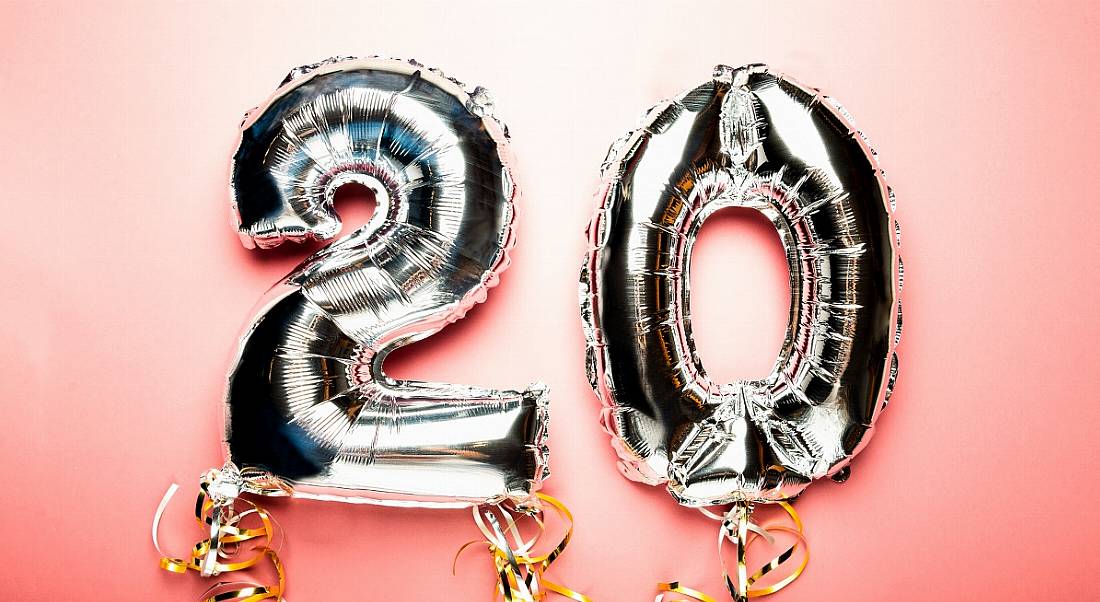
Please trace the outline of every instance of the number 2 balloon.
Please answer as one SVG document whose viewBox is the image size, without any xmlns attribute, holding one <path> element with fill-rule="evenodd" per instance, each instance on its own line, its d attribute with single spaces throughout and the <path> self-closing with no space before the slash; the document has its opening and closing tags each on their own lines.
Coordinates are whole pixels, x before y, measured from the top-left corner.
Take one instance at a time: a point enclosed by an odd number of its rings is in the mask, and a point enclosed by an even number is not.
<svg viewBox="0 0 1100 602">
<path fill-rule="evenodd" d="M 242 336 L 228 380 L 225 401 L 225 466 L 204 476 L 197 516 L 210 533 L 187 560 L 166 558 L 161 566 L 179 572 L 194 568 L 206 576 L 247 567 L 270 555 L 280 578 L 280 585 L 231 592 L 244 599 L 281 598 L 283 569 L 270 546 L 272 522 L 264 510 L 237 496 L 244 493 L 407 506 L 456 507 L 495 504 L 497 512 L 538 512 L 541 497 L 560 509 L 554 499 L 536 493 L 547 476 L 548 399 L 545 386 L 536 383 L 523 390 L 495 390 L 462 385 L 394 380 L 383 371 L 384 359 L 395 349 L 424 339 L 461 318 L 487 295 L 509 263 L 517 191 L 510 171 L 511 156 L 505 127 L 493 117 L 489 94 L 412 61 L 345 58 L 294 69 L 271 98 L 245 116 L 230 170 L 233 220 L 246 247 L 272 248 L 286 241 L 329 240 L 341 229 L 332 205 L 335 191 L 346 183 L 362 184 L 372 190 L 378 207 L 367 224 L 316 252 L 268 292 Z M 489 529 L 474 510 L 495 556 L 510 558 L 511 592 L 538 588 L 538 576 L 550 561 L 533 568 L 526 549 L 509 550 L 491 509 L 483 515 L 494 528 Z M 225 544 L 267 538 L 248 559 L 232 561 Z M 248 530 L 239 523 L 250 516 L 261 524 Z M 251 506 L 237 513 L 234 502 Z"/>
<path fill-rule="evenodd" d="M 433 335 L 483 300 L 508 263 L 516 192 L 509 167 L 511 158 L 504 127 L 492 116 L 492 104 L 483 88 L 470 89 L 416 63 L 371 59 L 337 61 L 296 70 L 270 100 L 247 115 L 232 165 L 232 197 L 238 230 L 246 246 L 273 247 L 283 242 L 333 238 L 341 225 L 331 206 L 336 188 L 355 181 L 372 189 L 378 206 L 369 223 L 311 256 L 269 292 L 243 338 L 226 393 L 228 458 L 237 466 L 261 469 L 290 488 L 294 495 L 408 505 L 447 506 L 529 500 L 546 474 L 547 401 L 545 387 L 535 384 L 522 391 L 502 391 L 440 383 L 397 381 L 383 373 L 383 361 L 391 351 Z"/>
<path fill-rule="evenodd" d="M 866 445 L 891 391 L 897 367 L 894 351 L 900 336 L 901 266 L 892 196 L 867 142 L 853 127 L 845 111 L 831 99 L 757 64 L 736 69 L 720 66 L 712 79 L 650 109 L 638 128 L 613 144 L 604 165 L 596 210 L 588 231 L 590 248 L 581 273 L 580 295 L 590 384 L 604 406 L 602 417 L 626 477 L 649 484 L 665 483 L 674 500 L 689 507 L 734 503 L 725 521 L 741 551 L 753 503 L 789 501 L 815 480 L 829 475 L 841 481 L 852 458 Z M 706 218 L 725 207 L 750 207 L 763 213 L 777 230 L 788 260 L 791 294 L 788 330 L 771 373 L 759 379 L 725 383 L 711 381 L 694 349 L 689 318 L 689 274 L 691 249 Z M 726 582 L 735 598 L 756 593 L 744 572 L 743 551 L 739 553 L 739 583 Z"/>
</svg>

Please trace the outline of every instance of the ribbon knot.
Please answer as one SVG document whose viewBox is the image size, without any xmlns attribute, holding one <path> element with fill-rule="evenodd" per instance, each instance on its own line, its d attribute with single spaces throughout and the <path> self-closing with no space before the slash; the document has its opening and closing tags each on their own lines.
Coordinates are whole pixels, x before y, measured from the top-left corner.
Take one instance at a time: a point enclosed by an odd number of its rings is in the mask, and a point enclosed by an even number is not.
<svg viewBox="0 0 1100 602">
<path fill-rule="evenodd" d="M 773 594 L 786 587 L 802 574 L 809 562 L 809 549 L 803 530 L 803 523 L 794 508 L 788 502 L 777 502 L 794 525 L 774 524 L 763 526 L 751 520 L 753 505 L 747 502 L 737 502 L 721 516 L 701 507 L 702 514 L 721 522 L 718 533 L 718 557 L 723 570 L 723 579 L 734 602 L 743 602 L 748 599 Z M 772 532 L 784 532 L 795 536 L 796 540 L 792 546 L 772 559 L 750 575 L 747 560 L 747 548 L 761 538 L 773 546 L 776 540 Z M 717 599 L 698 590 L 685 586 L 677 581 L 658 584 L 658 593 L 655 602 L 663 602 L 667 594 L 677 593 L 702 602 L 717 602 Z M 789 562 L 799 549 L 803 550 L 802 560 L 789 574 L 769 586 L 753 588 L 754 584 L 766 575 Z M 725 558 L 724 545 L 728 541 L 736 547 L 736 570 L 734 576 L 730 575 Z"/>
<path fill-rule="evenodd" d="M 165 570 L 180 574 L 193 570 L 206 577 L 247 569 L 265 560 L 270 561 L 278 578 L 278 585 L 263 585 L 246 582 L 218 582 L 204 593 L 203 602 L 258 602 L 264 600 L 284 600 L 285 574 L 280 560 L 273 546 L 276 531 L 274 521 L 265 510 L 249 500 L 239 497 L 242 492 L 284 496 L 288 490 L 259 475 L 240 471 L 228 462 L 221 470 L 211 469 L 202 477 L 195 507 L 195 518 L 209 536 L 194 545 L 188 558 L 168 556 L 162 551 L 158 540 L 159 524 L 168 504 L 178 489 L 177 483 L 171 485 L 158 506 L 152 525 L 152 539 L 157 552 L 161 555 L 160 566 Z M 259 522 L 259 526 L 243 527 L 245 521 Z M 237 503 L 246 507 L 238 513 Z M 247 542 L 255 542 L 252 546 L 241 546 Z"/>
<path fill-rule="evenodd" d="M 553 593 L 581 602 L 592 602 L 591 598 L 567 587 L 546 579 L 543 575 L 551 565 L 564 551 L 573 534 L 573 516 L 561 501 L 539 492 L 536 496 L 551 507 L 566 520 L 569 526 L 561 541 L 549 552 L 544 554 L 535 554 L 533 550 L 545 528 L 541 510 L 518 511 L 499 504 L 491 507 L 473 507 L 473 520 L 486 538 L 484 542 L 475 541 L 469 542 L 461 547 L 455 557 L 455 562 L 467 547 L 480 543 L 486 544 L 494 562 L 494 566 L 498 576 L 497 593 L 503 596 L 505 602 L 538 602 Z M 538 532 L 526 541 L 520 533 L 516 514 L 532 518 L 538 526 Z M 511 534 L 513 542 L 509 543 L 506 533 Z M 503 518 L 503 525 L 498 515 Z"/>
</svg>

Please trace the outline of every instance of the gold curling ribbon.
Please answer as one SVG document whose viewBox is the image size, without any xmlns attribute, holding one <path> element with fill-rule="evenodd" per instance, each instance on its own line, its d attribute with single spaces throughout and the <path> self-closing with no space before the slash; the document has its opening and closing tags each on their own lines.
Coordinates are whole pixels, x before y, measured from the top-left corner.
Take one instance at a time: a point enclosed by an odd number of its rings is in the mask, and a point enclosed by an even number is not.
<svg viewBox="0 0 1100 602">
<path fill-rule="evenodd" d="M 259 602 L 265 600 L 285 601 L 283 594 L 286 588 L 284 568 L 272 545 L 275 537 L 275 523 L 267 511 L 250 501 L 233 495 L 216 501 L 210 490 L 212 486 L 216 487 L 227 468 L 220 471 L 213 469 L 204 474 L 196 502 L 195 517 L 201 527 L 208 530 L 210 536 L 200 541 L 193 547 L 189 558 L 170 557 L 162 552 L 158 540 L 159 522 L 168 503 L 178 488 L 175 483 L 168 489 L 155 514 L 152 531 L 154 545 L 161 556 L 160 567 L 170 572 L 181 574 L 193 569 L 205 577 L 248 569 L 266 560 L 270 562 L 277 576 L 278 584 L 268 585 L 246 582 L 219 582 L 202 594 L 202 602 Z M 260 522 L 258 527 L 244 528 L 241 523 L 250 517 Z M 262 493 L 266 490 L 266 485 L 249 482 L 250 488 Z M 249 478 L 249 474 L 241 475 L 231 469 L 234 473 L 228 476 L 238 481 Z M 245 550 L 240 549 L 242 543 L 263 539 Z M 235 511 L 237 502 L 248 507 L 242 512 Z"/>
<path fill-rule="evenodd" d="M 569 524 L 566 532 L 558 544 L 550 551 L 544 554 L 534 554 L 532 550 L 545 530 L 545 524 L 541 518 L 542 510 L 520 512 L 500 505 L 488 508 L 474 507 L 473 512 L 474 521 L 486 539 L 482 541 L 471 541 L 461 547 L 455 555 L 455 564 L 463 551 L 472 545 L 486 544 L 493 559 L 498 578 L 496 594 L 502 595 L 505 602 L 536 602 L 545 599 L 552 593 L 580 602 L 593 602 L 591 598 L 566 586 L 547 580 L 544 575 L 553 562 L 563 553 L 573 534 L 574 516 L 559 499 L 539 492 L 537 497 L 555 510 Z M 520 533 L 513 511 L 532 518 L 538 526 L 538 533 L 525 541 Z M 506 532 L 512 536 L 513 543 L 509 544 Z M 503 518 L 505 527 L 497 516 L 498 511 Z"/>
<path fill-rule="evenodd" d="M 736 602 L 742 602 L 747 599 L 765 596 L 778 592 L 794 581 L 803 573 L 809 562 L 809 546 L 804 534 L 803 523 L 794 508 L 788 502 L 778 502 L 795 526 L 776 524 L 761 526 L 751 521 L 752 506 L 746 503 L 737 503 L 722 517 L 702 509 L 703 514 L 723 521 L 718 536 L 718 548 L 719 560 L 723 568 L 723 577 L 728 591 Z M 774 544 L 771 532 L 784 532 L 794 535 L 797 539 L 791 547 L 773 558 L 753 574 L 749 576 L 746 558 L 747 548 L 760 537 Z M 663 602 L 667 594 L 681 594 L 702 602 L 717 602 L 716 598 L 675 581 L 667 583 L 658 583 L 658 593 L 655 602 Z M 786 576 L 769 586 L 756 588 L 752 587 L 758 580 L 791 560 L 799 549 L 803 550 L 801 562 Z M 724 557 L 724 544 L 727 539 L 737 548 L 736 578 L 731 578 Z"/>
</svg>

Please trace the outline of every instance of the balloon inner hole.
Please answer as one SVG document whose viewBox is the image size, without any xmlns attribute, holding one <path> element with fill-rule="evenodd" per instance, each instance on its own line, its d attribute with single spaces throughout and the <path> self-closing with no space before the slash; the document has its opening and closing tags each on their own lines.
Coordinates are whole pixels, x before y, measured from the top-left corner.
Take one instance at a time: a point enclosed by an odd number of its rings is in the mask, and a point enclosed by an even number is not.
<svg viewBox="0 0 1100 602">
<path fill-rule="evenodd" d="M 373 216 L 377 208 L 377 202 L 375 193 L 370 187 L 358 182 L 347 182 L 338 186 L 333 195 L 333 203 L 334 209 L 340 217 L 342 224 L 342 232 L 346 233 L 365 225 Z"/>
<path fill-rule="evenodd" d="M 701 363 L 712 381 L 718 383 L 763 379 L 771 373 L 786 336 L 791 310 L 791 293 L 788 261 L 776 228 L 767 217 L 755 209 L 744 207 L 722 208 L 708 217 L 700 229 L 689 259 L 690 315 L 692 338 Z"/>
</svg>

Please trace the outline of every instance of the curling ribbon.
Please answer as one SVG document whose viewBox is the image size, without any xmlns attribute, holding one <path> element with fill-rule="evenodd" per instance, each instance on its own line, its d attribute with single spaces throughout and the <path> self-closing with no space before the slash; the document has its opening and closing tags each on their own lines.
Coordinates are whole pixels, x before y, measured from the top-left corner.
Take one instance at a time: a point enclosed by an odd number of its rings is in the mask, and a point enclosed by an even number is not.
<svg viewBox="0 0 1100 602">
<path fill-rule="evenodd" d="M 285 572 L 273 545 L 276 530 L 274 521 L 266 511 L 251 501 L 238 497 L 242 491 L 272 495 L 285 495 L 287 490 L 263 479 L 261 475 L 238 472 L 235 466 L 228 463 L 220 470 L 212 469 L 203 476 L 196 502 L 195 517 L 203 529 L 208 530 L 209 536 L 196 544 L 187 559 L 168 556 L 161 549 L 158 538 L 159 524 L 167 505 L 178 489 L 178 485 L 172 484 L 159 504 L 152 524 L 152 539 L 157 552 L 161 555 L 160 566 L 167 571 L 181 574 L 193 569 L 205 577 L 247 569 L 266 559 L 271 562 L 279 582 L 273 586 L 246 582 L 219 582 L 203 593 L 202 602 L 258 602 L 264 600 L 285 601 Z M 245 528 L 241 524 L 252 516 L 261 523 L 259 527 Z M 260 539 L 264 540 L 244 550 L 240 549 L 242 543 Z M 248 506 L 243 512 L 237 512 L 236 503 Z"/>
<path fill-rule="evenodd" d="M 544 574 L 551 565 L 564 551 L 572 536 L 574 517 L 562 502 L 549 495 L 538 493 L 537 497 L 558 512 L 568 523 L 567 531 L 559 543 L 547 554 L 535 555 L 532 550 L 545 530 L 545 524 L 541 518 L 542 510 L 518 511 L 499 505 L 488 508 L 473 507 L 473 519 L 485 537 L 485 541 L 472 541 L 462 546 L 456 554 L 455 561 L 467 547 L 480 543 L 488 546 L 498 577 L 496 592 L 503 596 L 505 602 L 534 602 L 542 600 L 553 593 L 581 602 L 594 602 L 588 596 L 545 578 Z M 538 533 L 525 541 L 520 533 L 513 511 L 531 517 L 538 526 Z M 514 543 L 510 545 L 504 532 L 511 534 Z M 503 518 L 505 526 L 501 527 L 501 521 L 497 516 L 498 511 Z"/>
<path fill-rule="evenodd" d="M 794 581 L 802 574 L 809 562 L 809 547 L 803 531 L 803 523 L 794 508 L 788 502 L 778 502 L 793 523 L 794 527 L 776 524 L 760 526 L 749 519 L 753 509 L 748 503 L 736 503 L 721 517 L 704 509 L 700 510 L 708 516 L 723 521 L 718 536 L 718 550 L 719 560 L 723 568 L 723 579 L 730 594 L 735 602 L 742 602 L 749 598 L 761 597 L 778 592 Z M 753 574 L 749 576 L 746 558 L 747 548 L 760 537 L 771 543 L 775 541 L 770 532 L 784 532 L 794 535 L 797 539 L 791 547 L 773 558 Z M 675 581 L 667 583 L 658 583 L 658 593 L 655 602 L 663 602 L 667 594 L 680 594 L 701 602 L 718 602 L 716 598 Z M 769 586 L 753 589 L 753 584 L 792 559 L 801 547 L 803 551 L 801 562 L 786 576 Z M 724 558 L 724 544 L 727 539 L 737 548 L 736 578 L 731 578 Z"/>
</svg>

